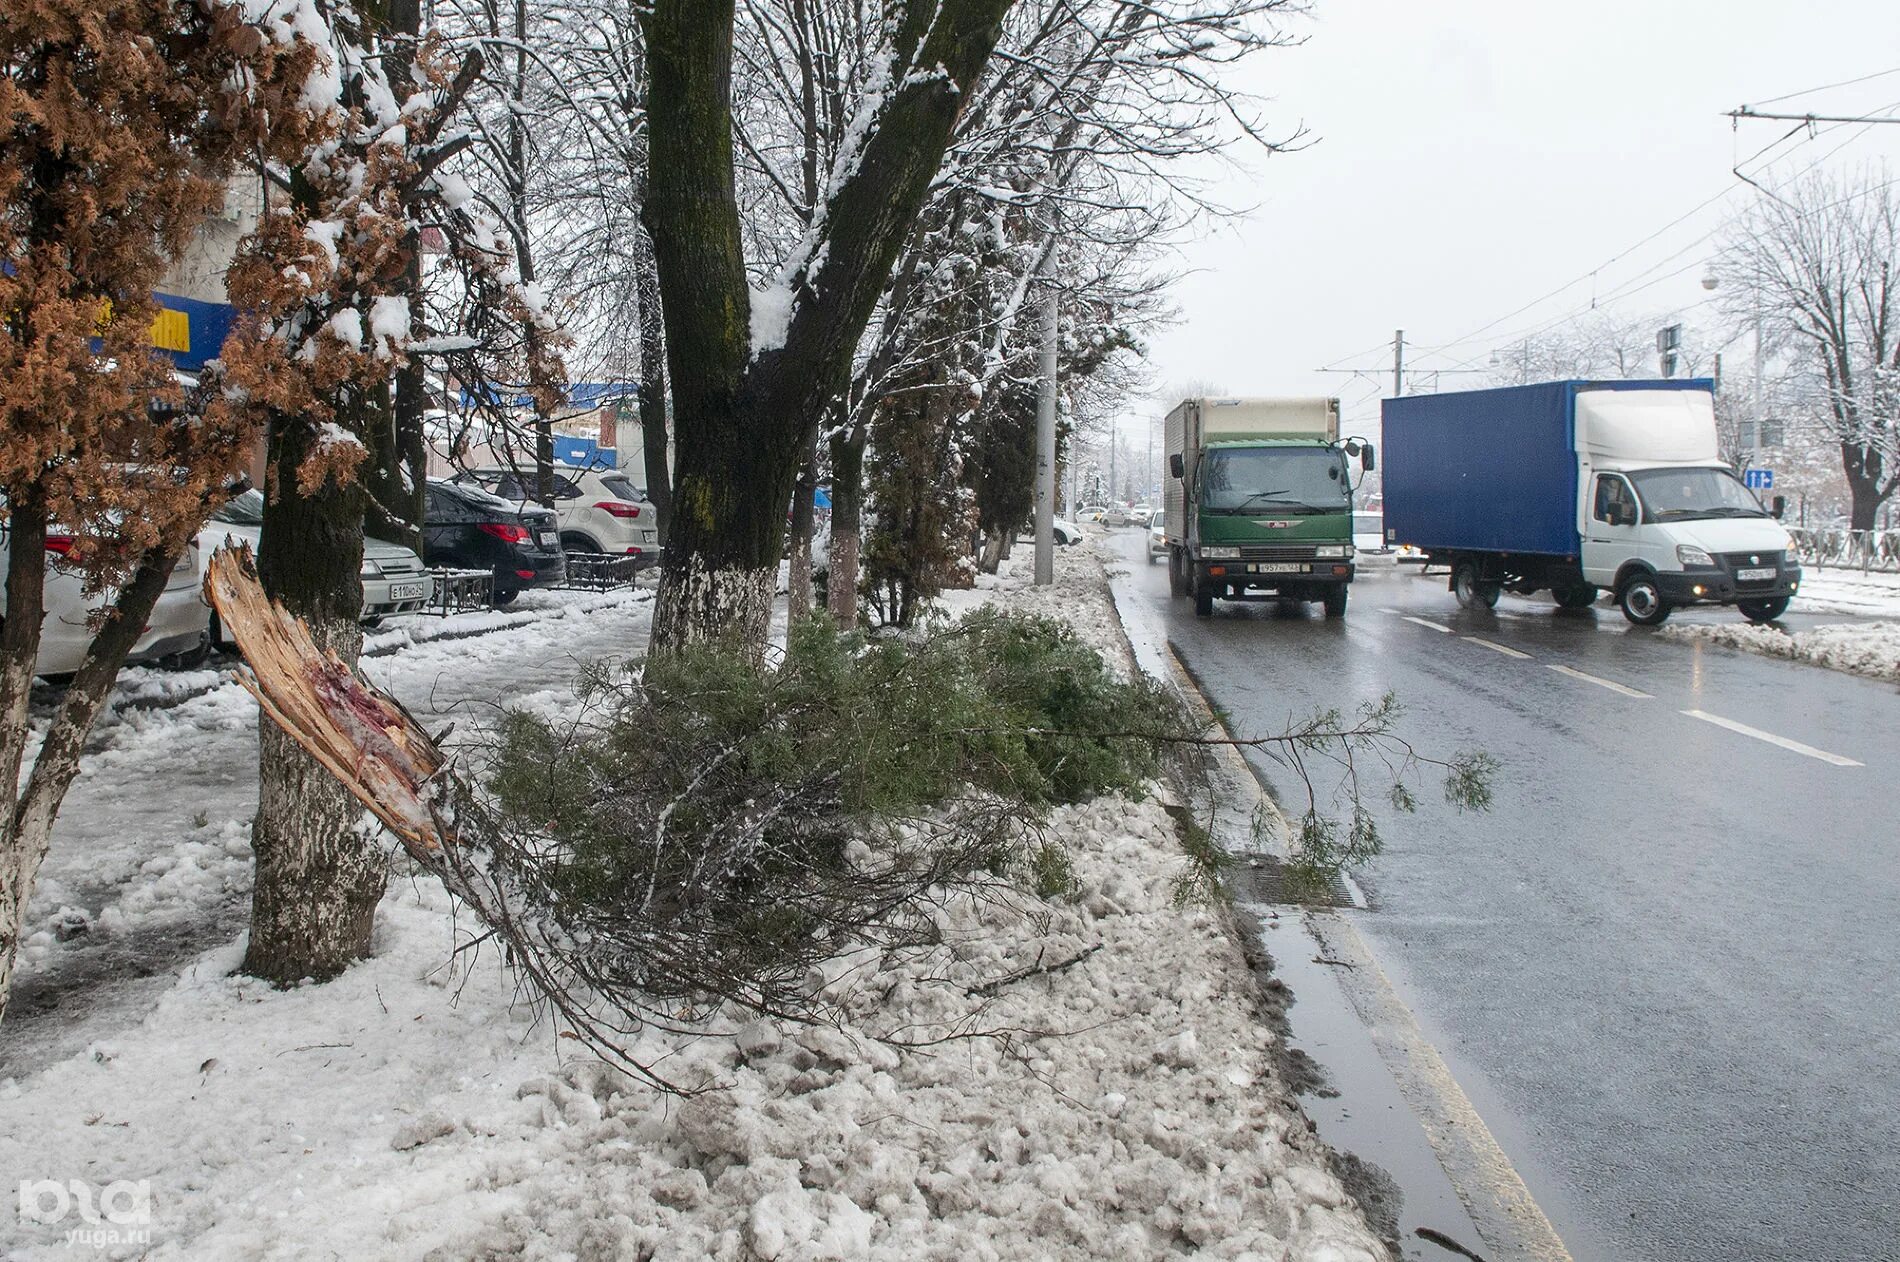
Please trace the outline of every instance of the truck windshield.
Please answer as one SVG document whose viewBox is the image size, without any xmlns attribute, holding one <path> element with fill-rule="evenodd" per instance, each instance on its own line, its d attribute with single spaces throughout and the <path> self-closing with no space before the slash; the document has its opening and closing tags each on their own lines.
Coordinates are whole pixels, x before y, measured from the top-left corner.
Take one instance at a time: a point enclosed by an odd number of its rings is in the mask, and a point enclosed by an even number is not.
<svg viewBox="0 0 1900 1262">
<path fill-rule="evenodd" d="M 1729 470 L 1704 467 L 1637 471 L 1628 475 L 1642 503 L 1646 521 L 1664 521 L 1727 517 L 1769 517 L 1754 495 Z"/>
<path fill-rule="evenodd" d="M 1207 454 L 1200 477 L 1201 506 L 1204 511 L 1232 514 L 1260 510 L 1297 514 L 1340 512 L 1349 507 L 1350 485 L 1341 455 L 1331 448 L 1216 448 Z"/>
</svg>

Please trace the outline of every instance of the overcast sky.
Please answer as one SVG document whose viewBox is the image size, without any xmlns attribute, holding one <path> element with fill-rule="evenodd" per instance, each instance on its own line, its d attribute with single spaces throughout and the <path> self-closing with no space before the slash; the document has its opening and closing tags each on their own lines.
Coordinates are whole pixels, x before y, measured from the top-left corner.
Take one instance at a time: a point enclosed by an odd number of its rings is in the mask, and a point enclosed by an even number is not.
<svg viewBox="0 0 1900 1262">
<path fill-rule="evenodd" d="M 1182 251 L 1189 274 L 1174 289 L 1183 319 L 1151 340 L 1152 363 L 1159 383 L 1206 382 L 1232 394 L 1340 394 L 1349 423 L 1376 424 L 1379 395 L 1391 392 L 1391 333 L 1404 328 L 1417 388 L 1432 388 L 1426 369 L 1486 365 L 1492 352 L 1599 299 L 1630 315 L 1711 315 L 1700 282 L 1714 247 L 1703 240 L 1754 193 L 1729 168 L 1779 139 L 1793 124 L 1751 121 L 1734 130 L 1722 111 L 1838 81 L 1900 68 L 1900 7 L 1891 0 L 1514 0 L 1315 0 L 1313 16 L 1294 25 L 1305 44 L 1265 54 L 1235 77 L 1249 90 L 1272 97 L 1270 119 L 1310 129 L 1310 147 L 1221 177 L 1220 196 L 1257 209 Z M 1795 173 L 1824 158 L 1830 166 L 1889 159 L 1900 176 L 1900 125 L 1840 127 L 1790 139 L 1744 168 L 1762 178 Z M 1900 72 L 1761 108 L 1845 115 L 1900 111 Z M 1157 402 L 1133 401 L 1122 431 L 1138 444 Z M 1378 380 L 1315 372 L 1322 364 L 1374 369 Z M 1712 197 L 1720 199 L 1643 245 L 1636 244 Z M 1513 316 L 1508 314 L 1601 266 L 1598 273 Z M 1446 376 L 1442 388 L 1472 386 L 1479 378 Z"/>
</svg>

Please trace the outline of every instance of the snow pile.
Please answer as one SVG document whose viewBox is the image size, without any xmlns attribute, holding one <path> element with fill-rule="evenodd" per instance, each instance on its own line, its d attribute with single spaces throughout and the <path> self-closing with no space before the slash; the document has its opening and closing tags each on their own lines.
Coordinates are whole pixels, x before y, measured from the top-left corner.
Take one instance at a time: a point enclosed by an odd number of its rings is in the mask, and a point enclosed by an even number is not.
<svg viewBox="0 0 1900 1262">
<path fill-rule="evenodd" d="M 510 1006 L 514 985 L 489 953 L 458 974 L 446 961 L 454 935 L 447 898 L 430 882 L 397 882 L 383 905 L 377 956 L 330 985 L 283 992 L 229 974 L 240 947 L 222 948 L 189 966 L 149 1018 L 23 1082 L 0 1083 L 0 1164 L 29 1178 L 150 1181 L 152 1256 L 205 1259 L 295 1256 L 307 1249 L 354 1257 L 952 1258 L 1246 1257 L 1363 1260 L 1383 1257 L 1273 1076 L 1245 965 L 1212 912 L 1174 910 L 1167 889 L 1179 862 L 1167 816 L 1155 805 L 1108 800 L 1057 812 L 1050 832 L 1071 848 L 1082 890 L 1075 903 L 1019 910 L 957 897 L 942 912 L 954 949 L 895 970 L 850 960 L 817 981 L 848 995 L 862 1022 L 921 1044 L 905 1051 L 851 1029 L 744 1027 L 736 1037 L 677 1043 L 662 1069 L 715 1090 L 673 1101 L 591 1063 L 552 1064 L 561 1043 Z M 9 1257 L 63 1256 L 53 1228 L 18 1223 Z M 1100 943 L 1079 965 L 1001 985 L 993 998 L 967 992 L 988 982 L 1071 958 Z M 1001 1036 L 939 1042 L 954 1023 Z"/>
<path fill-rule="evenodd" d="M 1900 618 L 1900 574 L 1846 569 L 1822 569 L 1809 567 L 1804 569 L 1800 591 L 1792 605 L 1798 611 L 1840 614 L 1856 614 L 1885 618 Z"/>
<path fill-rule="evenodd" d="M 1900 623 L 1829 624 L 1791 633 L 1772 626 L 1745 624 L 1680 624 L 1663 628 L 1662 635 L 1685 641 L 1700 641 L 1809 663 L 1877 679 L 1900 682 Z"/>
</svg>

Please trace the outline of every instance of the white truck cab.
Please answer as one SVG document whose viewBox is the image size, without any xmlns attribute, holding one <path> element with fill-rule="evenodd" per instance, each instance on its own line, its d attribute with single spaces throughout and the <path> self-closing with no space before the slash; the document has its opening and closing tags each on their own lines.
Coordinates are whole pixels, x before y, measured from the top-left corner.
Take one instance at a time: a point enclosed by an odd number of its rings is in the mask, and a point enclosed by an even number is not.
<svg viewBox="0 0 1900 1262">
<path fill-rule="evenodd" d="M 1641 625 L 1660 624 L 1674 607 L 1703 602 L 1734 604 L 1753 621 L 1778 618 L 1798 589 L 1801 573 L 1791 556 L 1792 540 L 1775 516 L 1719 457 L 1712 395 L 1702 390 L 1583 390 L 1576 395 L 1575 427 L 1579 475 L 1578 529 L 1584 582 L 1615 593 L 1627 619 Z"/>
</svg>

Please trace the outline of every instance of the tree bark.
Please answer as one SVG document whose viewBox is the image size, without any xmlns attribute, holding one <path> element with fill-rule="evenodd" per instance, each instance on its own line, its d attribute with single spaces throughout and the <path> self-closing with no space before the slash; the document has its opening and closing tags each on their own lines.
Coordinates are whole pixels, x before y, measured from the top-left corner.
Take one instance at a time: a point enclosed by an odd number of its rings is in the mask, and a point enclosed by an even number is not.
<svg viewBox="0 0 1900 1262">
<path fill-rule="evenodd" d="M 260 791 L 252 838 L 256 870 L 250 938 L 242 969 L 279 985 L 332 978 L 368 953 L 374 912 L 385 885 L 385 861 L 379 843 L 356 828 L 362 809 L 334 777 L 269 722 L 260 729 Z M 360 648 L 363 490 L 327 481 L 311 494 L 301 494 L 295 475 L 314 438 L 313 427 L 301 417 L 271 417 L 268 481 L 258 565 L 263 591 L 309 625 L 317 642 L 353 664 Z M 364 417 L 354 432 L 371 432 L 381 417 Z"/>
<path fill-rule="evenodd" d="M 862 425 L 839 431 L 831 440 L 832 509 L 827 608 L 841 629 L 855 629 L 859 619 L 858 594 L 862 528 L 862 489 L 864 452 L 867 433 Z"/>
<path fill-rule="evenodd" d="M 815 493 L 817 485 L 818 431 L 814 427 L 807 443 L 795 484 L 790 524 L 791 540 L 788 591 L 788 619 L 793 621 L 810 616 L 813 610 L 812 555 L 815 524 Z"/>
<path fill-rule="evenodd" d="M 640 343 L 637 403 L 648 498 L 655 507 L 658 541 L 663 547 L 668 540 L 673 513 L 673 503 L 667 408 L 666 342 L 657 270 L 649 235 L 643 230 L 638 233 L 635 245 L 636 286 Z"/>
</svg>

